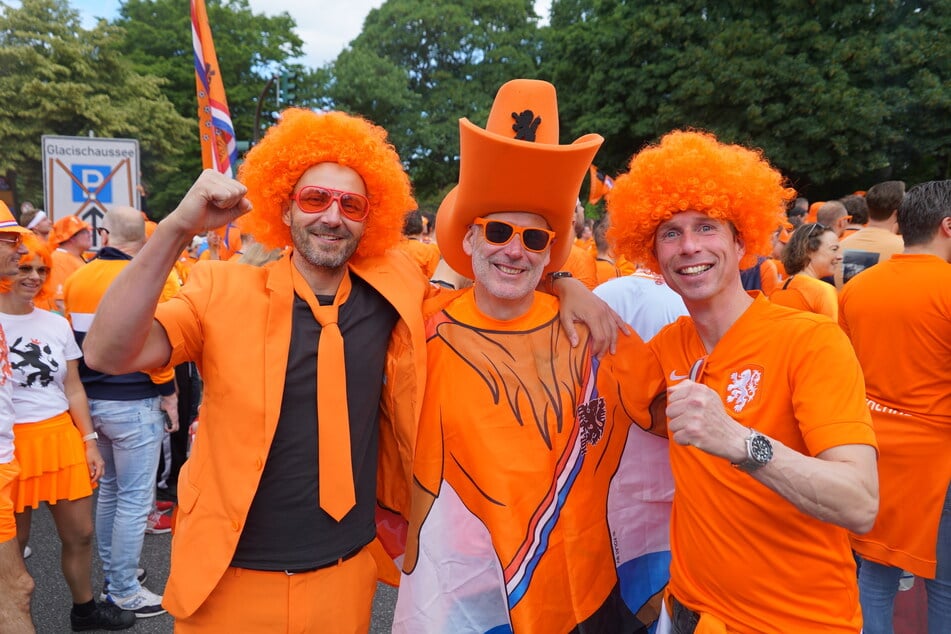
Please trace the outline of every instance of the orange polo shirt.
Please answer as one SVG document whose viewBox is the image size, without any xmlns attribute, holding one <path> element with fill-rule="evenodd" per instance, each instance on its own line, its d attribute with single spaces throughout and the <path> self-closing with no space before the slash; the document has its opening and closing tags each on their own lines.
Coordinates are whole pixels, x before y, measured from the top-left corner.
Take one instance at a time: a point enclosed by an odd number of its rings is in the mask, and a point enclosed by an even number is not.
<svg viewBox="0 0 951 634">
<path fill-rule="evenodd" d="M 725 623 L 727 632 L 787 634 L 793 632 L 859 632 L 861 625 L 855 567 L 846 530 L 800 512 L 790 503 L 726 461 L 691 447 L 670 443 L 670 455 L 675 487 L 671 526 L 672 555 L 670 592 L 689 608 L 710 614 Z M 663 330 L 648 344 L 659 360 L 669 384 L 684 379 L 697 359 L 707 358 L 699 380 L 720 395 L 726 412 L 735 420 L 812 457 L 831 447 L 848 444 L 876 444 L 865 401 L 863 375 L 849 343 L 837 324 L 815 315 L 776 306 L 757 293 L 755 301 L 737 320 L 708 355 L 691 319 L 685 316 Z"/>
</svg>

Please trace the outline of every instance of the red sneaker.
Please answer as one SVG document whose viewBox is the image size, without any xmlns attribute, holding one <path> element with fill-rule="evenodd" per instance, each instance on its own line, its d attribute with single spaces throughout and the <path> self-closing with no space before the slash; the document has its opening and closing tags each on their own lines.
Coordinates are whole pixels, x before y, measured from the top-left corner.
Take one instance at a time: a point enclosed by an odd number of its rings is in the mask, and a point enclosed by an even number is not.
<svg viewBox="0 0 951 634">
<path fill-rule="evenodd" d="M 145 534 L 160 534 L 169 533 L 171 530 L 171 518 L 167 515 L 156 511 L 151 513 L 148 518 Z"/>
<path fill-rule="evenodd" d="M 171 510 L 174 506 L 174 502 L 170 501 L 162 500 L 156 500 L 156 507 L 157 511 L 161 513 L 165 513 Z"/>
</svg>

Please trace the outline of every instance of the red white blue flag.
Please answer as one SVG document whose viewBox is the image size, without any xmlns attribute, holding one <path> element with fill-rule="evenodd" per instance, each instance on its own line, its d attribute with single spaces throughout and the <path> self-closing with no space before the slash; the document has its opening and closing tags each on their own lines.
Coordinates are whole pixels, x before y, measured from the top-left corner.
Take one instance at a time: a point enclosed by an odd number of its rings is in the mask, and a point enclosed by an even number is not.
<svg viewBox="0 0 951 634">
<path fill-rule="evenodd" d="M 237 159 L 237 149 L 234 130 L 225 94 L 225 90 L 219 69 L 204 0 L 191 0 L 191 18 L 199 118 L 203 166 L 233 177 L 235 164 Z"/>
</svg>

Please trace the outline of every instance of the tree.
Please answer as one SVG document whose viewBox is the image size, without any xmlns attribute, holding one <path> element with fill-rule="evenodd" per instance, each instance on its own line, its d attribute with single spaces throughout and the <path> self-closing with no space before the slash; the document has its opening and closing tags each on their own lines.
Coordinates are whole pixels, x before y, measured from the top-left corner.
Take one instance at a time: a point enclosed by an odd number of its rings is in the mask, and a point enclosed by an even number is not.
<svg viewBox="0 0 951 634">
<path fill-rule="evenodd" d="M 198 131 L 194 60 L 188 0 L 126 0 L 120 7 L 120 17 L 114 22 L 124 30 L 124 37 L 118 47 L 138 72 L 167 79 L 164 90 L 180 115 L 193 122 L 181 158 L 174 161 L 174 170 L 164 176 L 149 174 L 156 209 L 170 211 L 202 169 Z M 262 90 L 271 77 L 285 71 L 300 72 L 303 68 L 287 61 L 302 55 L 302 40 L 295 34 L 296 23 L 287 12 L 274 16 L 253 13 L 247 0 L 205 0 L 220 69 L 237 138 L 243 140 L 252 140 L 255 113 Z M 262 111 L 276 110 L 275 93 L 271 91 L 263 95 Z"/>
<path fill-rule="evenodd" d="M 552 79 L 563 95 L 562 118 L 574 133 L 598 131 L 607 137 L 597 164 L 613 174 L 623 170 L 631 154 L 673 128 L 691 126 L 711 130 L 724 140 L 758 147 L 799 186 L 826 195 L 840 195 L 844 190 L 863 189 L 885 175 L 930 174 L 931 178 L 946 177 L 951 135 L 947 123 L 951 98 L 951 41 L 933 35 L 948 28 L 947 2 L 807 3 L 791 0 L 757 3 L 679 1 L 660 3 L 616 0 L 554 0 L 551 26 L 543 35 L 543 73 Z"/>
<path fill-rule="evenodd" d="M 495 93 L 504 81 L 516 77 L 535 77 L 538 65 L 537 17 L 531 0 L 389 0 L 368 15 L 362 32 L 334 62 L 325 91 L 335 108 L 361 114 L 387 129 L 411 176 L 418 199 L 424 207 L 434 208 L 458 177 L 458 118 L 466 117 L 483 126 Z"/>
<path fill-rule="evenodd" d="M 164 96 L 161 79 L 136 73 L 115 49 L 113 43 L 121 34 L 120 30 L 101 21 L 93 30 L 82 29 L 77 12 L 64 0 L 24 0 L 18 9 L 0 4 L 0 95 L 0 136 L 5 142 L 0 156 L 0 174 L 10 168 L 16 172 L 20 196 L 36 200 L 42 199 L 41 135 L 87 136 L 90 132 L 102 137 L 137 138 L 140 144 L 142 170 L 160 174 L 168 168 L 167 160 L 177 155 L 185 138 L 187 123 Z"/>
</svg>

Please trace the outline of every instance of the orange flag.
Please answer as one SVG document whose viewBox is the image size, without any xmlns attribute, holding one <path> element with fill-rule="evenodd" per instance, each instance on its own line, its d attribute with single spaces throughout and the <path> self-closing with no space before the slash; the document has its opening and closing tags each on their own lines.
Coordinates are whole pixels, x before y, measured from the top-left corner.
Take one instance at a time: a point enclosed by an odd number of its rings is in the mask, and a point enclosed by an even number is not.
<svg viewBox="0 0 951 634">
<path fill-rule="evenodd" d="M 237 149 L 234 130 L 226 99 L 224 86 L 221 78 L 204 0 L 191 0 L 191 17 L 199 117 L 203 167 L 213 169 L 229 176 L 234 176 L 233 169 L 237 159 Z"/>
<path fill-rule="evenodd" d="M 589 204 L 595 204 L 609 191 L 613 188 L 614 182 L 612 178 L 599 170 L 593 163 L 589 169 L 590 181 Z"/>
</svg>

